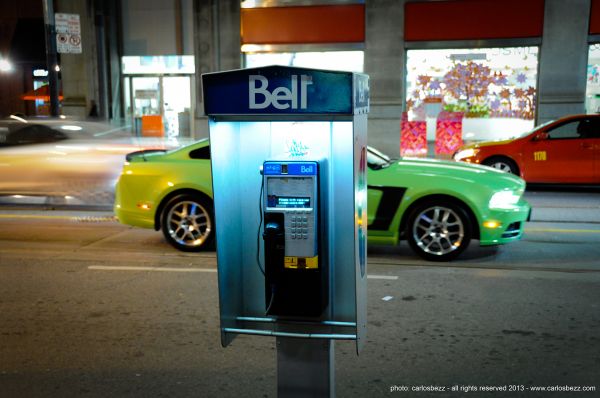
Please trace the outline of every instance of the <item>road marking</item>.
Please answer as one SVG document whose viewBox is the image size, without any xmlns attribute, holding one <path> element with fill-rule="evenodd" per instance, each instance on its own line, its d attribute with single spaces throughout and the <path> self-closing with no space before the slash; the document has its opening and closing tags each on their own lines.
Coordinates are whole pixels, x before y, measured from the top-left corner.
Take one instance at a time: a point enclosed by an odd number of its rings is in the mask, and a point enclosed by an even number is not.
<svg viewBox="0 0 600 398">
<path fill-rule="evenodd" d="M 185 268 L 163 267 L 132 266 L 88 266 L 89 271 L 90 270 L 117 271 L 140 271 L 163 272 L 197 272 L 216 273 L 218 269 L 196 268 Z M 368 275 L 367 277 L 368 279 L 391 280 L 398 280 L 398 276 L 378 275 Z"/>
<path fill-rule="evenodd" d="M 163 272 L 196 272 L 215 273 L 218 271 L 215 269 L 199 268 L 185 268 L 163 267 L 155 267 L 133 266 L 88 266 L 88 269 L 92 270 L 115 271 L 140 271 Z"/>
<path fill-rule="evenodd" d="M 398 276 L 379 275 L 368 275 L 367 278 L 369 279 L 388 280 L 398 280 Z"/>
<path fill-rule="evenodd" d="M 550 272 L 565 273 L 600 273 L 600 269 L 594 268 L 571 268 L 549 267 L 527 266 L 517 266 L 510 264 L 494 264 L 494 265 L 486 263 L 447 263 L 408 261 L 402 259 L 402 262 L 384 261 L 370 261 L 369 264 L 373 265 L 396 266 L 416 269 L 439 268 L 443 268 L 448 270 L 453 269 L 499 270 L 506 271 Z"/>
<path fill-rule="evenodd" d="M 567 233 L 600 233 L 600 230 L 578 229 L 568 229 L 548 228 L 525 228 L 525 232 L 546 232 Z"/>
</svg>

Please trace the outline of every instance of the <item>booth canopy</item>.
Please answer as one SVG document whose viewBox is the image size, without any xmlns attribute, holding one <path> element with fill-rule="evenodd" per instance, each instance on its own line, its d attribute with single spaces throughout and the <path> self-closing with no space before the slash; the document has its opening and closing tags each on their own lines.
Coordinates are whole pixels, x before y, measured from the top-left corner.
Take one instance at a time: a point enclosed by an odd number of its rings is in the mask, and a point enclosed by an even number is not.
<svg viewBox="0 0 600 398">
<path fill-rule="evenodd" d="M 369 88 L 367 75 L 357 73 L 310 69 L 275 65 L 263 67 L 212 73 L 202 74 L 205 113 L 212 116 L 227 115 L 353 115 L 369 112 Z"/>
</svg>

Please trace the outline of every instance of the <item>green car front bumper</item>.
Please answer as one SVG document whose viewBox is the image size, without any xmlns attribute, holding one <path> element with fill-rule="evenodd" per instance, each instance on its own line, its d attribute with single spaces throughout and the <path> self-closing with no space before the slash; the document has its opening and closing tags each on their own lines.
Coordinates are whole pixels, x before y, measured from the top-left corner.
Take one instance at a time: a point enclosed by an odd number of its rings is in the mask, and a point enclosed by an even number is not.
<svg viewBox="0 0 600 398">
<path fill-rule="evenodd" d="M 504 244 L 513 241 L 518 240 L 522 237 L 525 223 L 531 218 L 531 206 L 524 200 L 522 200 L 514 206 L 508 209 L 489 209 L 487 213 L 483 216 L 479 226 L 480 232 L 480 245 L 483 246 Z"/>
</svg>

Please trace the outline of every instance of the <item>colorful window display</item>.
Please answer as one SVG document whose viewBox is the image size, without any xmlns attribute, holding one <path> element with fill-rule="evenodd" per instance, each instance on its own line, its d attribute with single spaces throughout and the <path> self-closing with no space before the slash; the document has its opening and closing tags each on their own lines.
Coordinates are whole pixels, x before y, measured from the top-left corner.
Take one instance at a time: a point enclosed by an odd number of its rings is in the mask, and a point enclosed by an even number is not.
<svg viewBox="0 0 600 398">
<path fill-rule="evenodd" d="M 462 134 L 462 122 L 464 115 L 462 112 L 452 112 L 442 111 L 437 115 L 435 145 L 435 155 L 452 155 L 463 145 Z"/>
<path fill-rule="evenodd" d="M 586 100 L 585 105 L 586 109 L 586 113 L 600 113 L 600 42 L 589 46 L 587 73 L 586 96 Z"/>
<path fill-rule="evenodd" d="M 440 112 L 459 112 L 463 114 L 462 125 L 462 139 L 469 141 L 509 138 L 531 129 L 534 124 L 537 89 L 538 47 L 512 47 L 504 48 L 421 50 L 407 50 L 407 61 L 406 109 L 410 120 L 428 120 L 427 138 L 432 142 L 437 136 L 448 137 L 444 134 L 438 134 L 438 126 L 435 121 Z M 440 148 L 448 145 L 441 143 Z"/>
<path fill-rule="evenodd" d="M 409 121 L 406 111 L 402 116 L 401 125 L 400 152 L 401 156 L 406 156 L 410 157 L 419 156 L 426 156 L 428 151 L 426 135 L 427 127 L 425 121 L 415 121 L 413 120 Z"/>
</svg>

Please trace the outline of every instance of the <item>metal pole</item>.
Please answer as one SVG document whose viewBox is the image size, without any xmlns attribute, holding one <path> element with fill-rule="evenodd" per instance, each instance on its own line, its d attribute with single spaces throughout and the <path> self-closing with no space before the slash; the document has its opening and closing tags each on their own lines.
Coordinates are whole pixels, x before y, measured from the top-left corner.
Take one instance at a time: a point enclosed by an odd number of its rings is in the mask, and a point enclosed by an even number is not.
<svg viewBox="0 0 600 398">
<path fill-rule="evenodd" d="M 59 116 L 59 102 L 58 73 L 57 69 L 58 63 L 57 59 L 56 38 L 55 21 L 53 4 L 53 0 L 43 0 L 44 17 L 46 42 L 46 54 L 48 75 L 50 102 L 50 116 Z"/>
<path fill-rule="evenodd" d="M 278 337 L 276 341 L 277 349 L 277 382 L 278 398 L 331 398 L 335 396 L 334 359 L 334 341 L 325 339 L 302 339 L 283 337 Z"/>
</svg>

